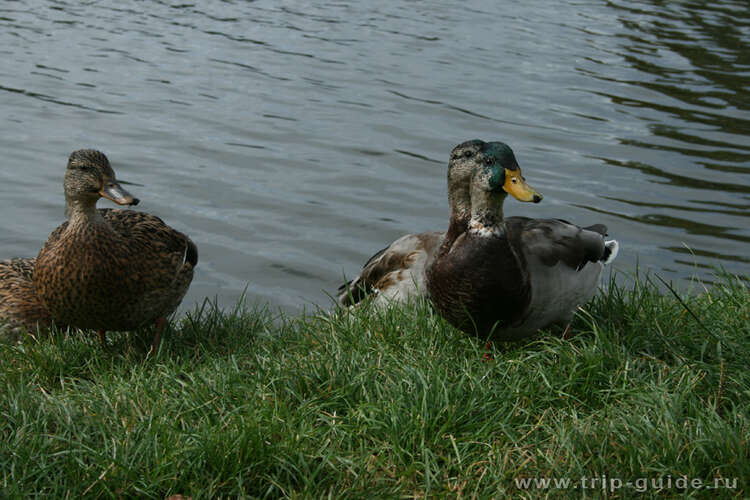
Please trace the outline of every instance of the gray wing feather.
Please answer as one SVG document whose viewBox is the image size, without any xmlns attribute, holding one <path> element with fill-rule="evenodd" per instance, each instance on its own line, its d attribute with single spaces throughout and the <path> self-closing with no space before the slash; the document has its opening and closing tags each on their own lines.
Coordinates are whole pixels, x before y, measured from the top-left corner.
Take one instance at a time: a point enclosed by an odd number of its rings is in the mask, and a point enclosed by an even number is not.
<svg viewBox="0 0 750 500">
<path fill-rule="evenodd" d="M 583 228 L 562 220 L 554 219 L 528 219 L 523 225 L 521 240 L 526 255 L 537 257 L 544 265 L 552 267 L 561 261 L 571 268 L 579 270 L 589 262 L 597 262 L 604 257 L 605 249 L 604 236 L 607 230 L 606 226 L 599 224 Z"/>
</svg>

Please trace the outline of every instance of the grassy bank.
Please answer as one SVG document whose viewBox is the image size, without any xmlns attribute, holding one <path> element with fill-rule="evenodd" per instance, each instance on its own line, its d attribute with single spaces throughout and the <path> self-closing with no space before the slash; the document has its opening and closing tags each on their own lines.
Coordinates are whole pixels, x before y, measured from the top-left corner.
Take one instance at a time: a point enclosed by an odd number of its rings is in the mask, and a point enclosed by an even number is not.
<svg viewBox="0 0 750 500">
<path fill-rule="evenodd" d="M 50 338 L 0 344 L 0 497 L 166 497 L 177 493 L 202 498 L 229 496 L 317 498 L 376 497 L 603 497 L 602 475 L 611 487 L 624 484 L 607 497 L 728 497 L 749 495 L 750 351 L 750 291 L 741 281 L 724 276 L 714 288 L 681 301 L 644 279 L 596 298 L 576 320 L 570 341 L 548 333 L 527 342 L 495 345 L 493 362 L 482 361 L 484 343 L 453 330 L 423 303 L 378 314 L 369 311 L 279 319 L 261 310 L 218 311 L 208 306 L 173 324 L 156 356 L 146 356 L 149 334 L 111 335 L 111 344 L 102 350 L 94 334 L 57 332 Z M 682 477 L 735 488 L 680 489 Z M 521 478 L 571 480 L 571 485 L 532 483 L 527 490 L 516 481 Z"/>
</svg>

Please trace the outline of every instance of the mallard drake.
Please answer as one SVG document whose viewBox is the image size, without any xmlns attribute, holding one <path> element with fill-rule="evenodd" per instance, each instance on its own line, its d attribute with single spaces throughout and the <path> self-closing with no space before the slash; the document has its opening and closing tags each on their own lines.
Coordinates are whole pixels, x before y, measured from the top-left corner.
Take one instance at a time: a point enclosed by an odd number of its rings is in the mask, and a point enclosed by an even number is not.
<svg viewBox="0 0 750 500">
<path fill-rule="evenodd" d="M 425 273 L 427 267 L 445 238 L 445 232 L 424 232 L 404 235 L 375 254 L 366 262 L 358 276 L 340 286 L 337 295 L 337 302 L 343 306 L 351 306 L 366 300 L 371 301 L 375 307 L 381 307 L 389 304 L 405 302 L 413 298 L 426 296 Z M 471 214 L 470 199 L 470 184 L 474 167 L 473 159 L 460 155 L 452 155 L 449 162 L 447 180 L 451 219 L 451 224 L 458 226 L 467 225 Z"/>
<path fill-rule="evenodd" d="M 508 194 L 523 202 L 539 202 L 543 198 L 526 183 L 511 148 L 504 143 L 473 140 L 459 145 L 452 152 L 452 159 L 460 157 L 474 164 L 470 198 L 471 209 L 468 223 L 451 223 L 444 239 L 426 270 L 426 286 L 431 300 L 437 311 L 453 325 L 467 332 L 500 340 L 513 340 L 530 336 L 540 329 L 555 324 L 568 325 L 577 307 L 588 301 L 596 292 L 603 267 L 617 257 L 618 241 L 605 239 L 607 228 L 600 224 L 582 228 L 561 219 L 534 219 L 523 217 L 503 218 L 503 203 Z"/>
<path fill-rule="evenodd" d="M 34 258 L 18 258 L 0 261 L 0 330 L 5 329 L 12 331 L 18 331 L 22 328 L 29 332 L 33 332 L 39 329 L 48 328 L 52 322 L 50 315 L 37 296 L 33 283 Z"/>
<path fill-rule="evenodd" d="M 117 180 L 106 156 L 97 150 L 84 149 L 70 154 L 64 180 L 67 221 L 53 231 L 37 256 L 33 280 L 37 295 L 55 322 L 83 329 L 97 330 L 103 344 L 106 330 L 124 331 L 133 330 L 153 323 L 157 326 L 152 349 L 158 347 L 160 332 L 167 318 L 178 306 L 190 285 L 198 258 L 197 247 L 186 235 L 169 227 L 158 217 L 137 211 L 118 209 L 96 209 L 96 203 L 102 196 L 120 205 L 136 205 L 139 201 L 126 191 Z"/>
</svg>

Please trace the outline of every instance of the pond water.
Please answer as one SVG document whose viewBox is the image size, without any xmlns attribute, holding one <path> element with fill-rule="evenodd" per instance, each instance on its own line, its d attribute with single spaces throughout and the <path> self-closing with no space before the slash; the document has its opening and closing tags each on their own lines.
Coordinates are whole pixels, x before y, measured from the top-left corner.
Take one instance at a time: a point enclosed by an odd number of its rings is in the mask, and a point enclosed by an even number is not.
<svg viewBox="0 0 750 500">
<path fill-rule="evenodd" d="M 710 280 L 714 264 L 743 275 L 750 272 L 750 9 L 748 1 L 526 1 L 245 1 L 27 0 L 0 3 L 0 251 L 0 258 L 35 255 L 51 230 L 63 220 L 62 178 L 69 152 L 86 146 L 104 150 L 120 178 L 144 185 L 130 190 L 142 200 L 138 209 L 153 213 L 194 238 L 202 257 L 183 310 L 210 296 L 229 307 L 242 296 L 288 310 L 325 305 L 345 274 L 354 275 L 369 256 L 405 232 L 446 229 L 448 213 L 445 180 L 448 155 L 454 145 L 467 139 L 502 140 L 512 147 L 529 183 L 546 196 L 538 206 L 508 200 L 505 214 L 565 218 L 582 225 L 604 222 L 623 247 L 615 267 L 625 272 L 649 268 L 680 284 L 695 275 Z"/>
</svg>

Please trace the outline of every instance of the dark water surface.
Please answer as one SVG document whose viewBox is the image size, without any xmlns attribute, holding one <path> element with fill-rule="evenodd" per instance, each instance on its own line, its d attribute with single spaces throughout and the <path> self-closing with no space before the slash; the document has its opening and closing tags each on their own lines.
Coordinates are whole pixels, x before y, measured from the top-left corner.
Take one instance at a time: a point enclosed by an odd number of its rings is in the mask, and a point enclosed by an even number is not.
<svg viewBox="0 0 750 500">
<path fill-rule="evenodd" d="M 454 144 L 470 138 L 505 141 L 512 146 L 530 184 L 546 196 L 539 206 L 507 201 L 506 214 L 565 218 L 584 225 L 603 221 L 623 246 L 616 268 L 631 272 L 638 263 L 678 282 L 695 275 L 710 278 L 710 265 L 720 265 L 735 273 L 750 273 L 750 3 L 746 0 L 722 1 L 441 1 L 319 2 L 297 1 L 5 1 L 0 4 L 0 257 L 34 256 L 51 230 L 63 220 L 62 175 L 71 150 L 93 146 L 107 153 L 120 178 L 145 185 L 131 189 L 142 201 L 138 208 L 158 215 L 193 238 L 202 252 L 198 271 L 184 308 L 216 295 L 221 305 L 233 305 L 247 286 L 247 298 L 294 310 L 313 303 L 324 305 L 344 274 L 354 274 L 371 254 L 405 232 L 446 229 L 448 213 L 445 180 L 448 155 Z"/>
</svg>

